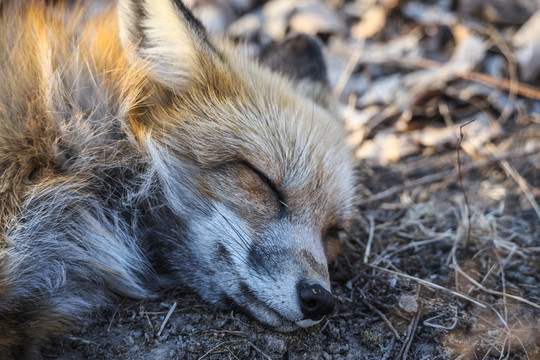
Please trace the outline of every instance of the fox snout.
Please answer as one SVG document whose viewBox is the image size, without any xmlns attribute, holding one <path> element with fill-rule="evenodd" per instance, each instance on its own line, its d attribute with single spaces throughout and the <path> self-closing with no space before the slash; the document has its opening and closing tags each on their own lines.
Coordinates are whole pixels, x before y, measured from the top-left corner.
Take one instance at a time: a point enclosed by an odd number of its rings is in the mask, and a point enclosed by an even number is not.
<svg viewBox="0 0 540 360">
<path fill-rule="evenodd" d="M 334 299 L 331 293 L 320 285 L 318 284 L 313 284 L 301 283 L 298 287 L 298 292 L 301 309 L 305 319 L 317 321 L 321 320 L 326 315 L 332 313 L 334 306 Z"/>
</svg>

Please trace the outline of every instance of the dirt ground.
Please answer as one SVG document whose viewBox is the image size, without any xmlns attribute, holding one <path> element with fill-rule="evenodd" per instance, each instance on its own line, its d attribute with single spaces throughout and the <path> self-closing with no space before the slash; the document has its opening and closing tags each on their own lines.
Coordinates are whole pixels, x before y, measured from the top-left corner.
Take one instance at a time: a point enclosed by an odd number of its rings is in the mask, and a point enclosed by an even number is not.
<svg viewBox="0 0 540 360">
<path fill-rule="evenodd" d="M 54 344 L 44 354 L 49 358 L 64 359 L 487 359 L 540 360 L 540 128 L 540 56 L 526 56 L 540 53 L 540 3 L 526 0 L 504 1 L 429 1 L 369 0 L 233 1 L 197 1 L 196 8 L 204 22 L 212 23 L 211 32 L 227 31 L 236 38 L 240 32 L 257 47 L 293 31 L 306 31 L 318 36 L 324 44 L 328 60 L 330 81 L 343 103 L 339 110 L 347 122 L 349 142 L 355 151 L 358 171 L 358 213 L 350 231 L 342 236 L 343 256 L 331 269 L 332 284 L 337 303 L 334 313 L 310 328 L 287 334 L 274 332 L 240 314 L 219 312 L 185 289 L 169 289 L 159 300 L 136 302 L 124 300 L 98 314 L 73 335 Z M 214 8 L 221 10 L 221 24 L 211 20 Z"/>
</svg>

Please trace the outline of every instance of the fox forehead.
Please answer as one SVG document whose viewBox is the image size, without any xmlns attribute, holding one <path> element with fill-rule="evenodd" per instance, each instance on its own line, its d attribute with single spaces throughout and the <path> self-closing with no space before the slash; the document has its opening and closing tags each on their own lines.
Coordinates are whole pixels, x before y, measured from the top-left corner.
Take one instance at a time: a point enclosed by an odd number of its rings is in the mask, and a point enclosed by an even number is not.
<svg viewBox="0 0 540 360">
<path fill-rule="evenodd" d="M 198 88 L 174 97 L 174 105 L 149 115 L 158 117 L 163 127 L 158 130 L 169 148 L 177 146 L 179 156 L 188 158 L 206 171 L 198 188 L 207 196 L 219 200 L 236 199 L 237 194 L 223 190 L 223 168 L 227 163 L 234 167 L 245 161 L 262 173 L 275 186 L 288 210 L 303 221 L 318 222 L 323 218 L 326 223 L 341 222 L 347 217 L 351 199 L 352 183 L 352 171 L 347 160 L 348 154 L 342 139 L 343 130 L 340 122 L 328 111 L 305 97 L 295 94 L 288 81 L 250 63 L 245 63 L 240 70 L 233 68 L 231 73 L 218 74 L 219 84 L 235 82 L 234 91 L 216 98 L 211 89 Z M 230 175 L 237 177 L 236 184 L 251 194 L 252 204 L 267 196 L 253 180 L 253 173 L 240 171 Z M 159 135 L 154 132 L 154 139 L 160 139 Z M 274 206 L 265 201 L 261 201 L 267 206 Z"/>
</svg>

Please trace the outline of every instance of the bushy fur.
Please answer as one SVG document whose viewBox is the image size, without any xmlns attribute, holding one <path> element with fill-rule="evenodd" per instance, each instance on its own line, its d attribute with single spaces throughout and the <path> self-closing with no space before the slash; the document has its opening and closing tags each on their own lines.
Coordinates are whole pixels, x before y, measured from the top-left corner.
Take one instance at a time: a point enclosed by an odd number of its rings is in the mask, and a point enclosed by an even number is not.
<svg viewBox="0 0 540 360">
<path fill-rule="evenodd" d="M 314 323 L 304 319 L 298 303 L 298 283 L 308 281 L 329 289 L 327 258 L 336 256 L 336 231 L 345 227 L 350 216 L 353 180 L 341 124 L 332 114 L 324 85 L 299 79 L 294 83 L 237 54 L 233 46 L 209 39 L 203 28 L 179 0 L 126 0 L 119 3 L 119 22 L 115 11 L 97 18 L 84 18 L 84 10 L 61 10 L 38 3 L 1 5 L 0 46 L 0 358 L 39 358 L 39 347 L 51 337 L 69 330 L 76 322 L 118 295 L 139 298 L 154 296 L 160 287 L 183 283 L 193 289 L 206 300 L 222 308 L 234 307 L 283 332 Z"/>
</svg>

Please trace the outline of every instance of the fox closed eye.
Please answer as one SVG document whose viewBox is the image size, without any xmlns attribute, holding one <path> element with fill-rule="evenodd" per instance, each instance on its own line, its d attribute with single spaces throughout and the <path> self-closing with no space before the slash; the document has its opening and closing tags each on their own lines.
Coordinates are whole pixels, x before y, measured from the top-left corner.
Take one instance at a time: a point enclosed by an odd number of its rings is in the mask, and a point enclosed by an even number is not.
<svg viewBox="0 0 540 360">
<path fill-rule="evenodd" d="M 262 180 L 275 195 L 276 197 L 281 211 L 285 210 L 287 206 L 285 200 L 285 198 L 282 192 L 274 182 L 262 171 L 257 168 L 247 161 L 243 161 L 242 164 L 246 166 Z"/>
<path fill-rule="evenodd" d="M 282 214 L 280 194 L 276 187 L 264 173 L 248 163 L 243 162 L 230 162 L 211 169 L 207 172 L 201 175 L 199 188 L 207 197 L 212 198 L 217 202 L 223 204 L 238 214 L 246 221 L 257 229 L 264 227 L 271 221 L 280 218 Z"/>
</svg>

